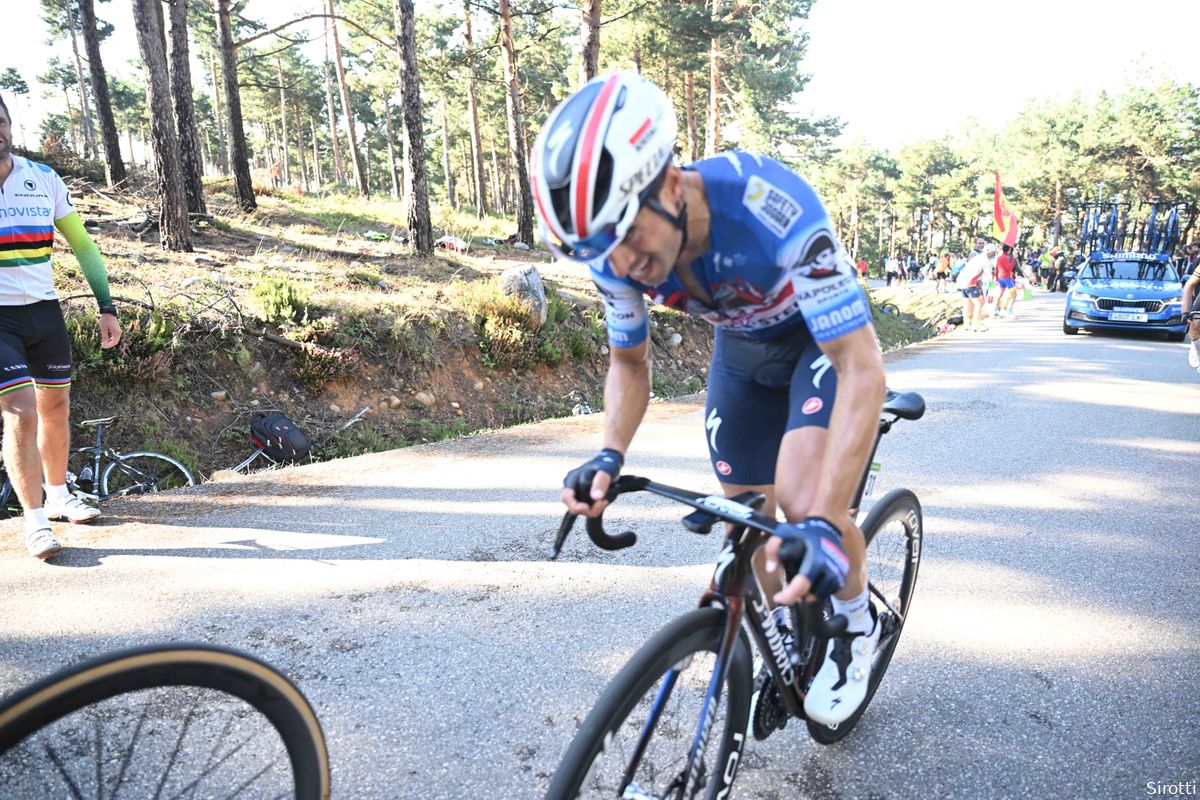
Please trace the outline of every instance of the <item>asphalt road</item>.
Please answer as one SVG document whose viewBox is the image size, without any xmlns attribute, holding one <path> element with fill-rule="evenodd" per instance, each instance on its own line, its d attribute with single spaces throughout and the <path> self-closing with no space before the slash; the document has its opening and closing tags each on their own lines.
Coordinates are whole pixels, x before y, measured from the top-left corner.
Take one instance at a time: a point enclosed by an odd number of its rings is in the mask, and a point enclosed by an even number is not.
<svg viewBox="0 0 1200 800">
<path fill-rule="evenodd" d="M 720 541 L 683 532 L 678 510 L 655 498 L 624 498 L 609 516 L 638 528 L 642 541 L 630 551 L 602 554 L 580 534 L 556 564 L 545 560 L 559 516 L 555 487 L 565 471 L 595 450 L 601 419 L 590 417 L 546 422 L 453 442 L 310 466 L 111 506 L 104 524 L 61 530 L 68 549 L 51 565 L 31 560 L 15 545 L 19 522 L 0 527 L 0 693 L 87 656 L 137 643 L 197 639 L 246 649 L 283 669 L 313 701 L 329 738 L 336 798 L 538 798 L 576 726 L 610 677 L 640 643 L 667 620 L 695 606 Z M 833 748 L 815 745 L 796 722 L 765 742 L 749 742 L 736 795 L 755 798 L 1066 797 L 1147 797 L 1147 784 L 1200 781 L 1200 592 L 1200 516 L 1200 377 L 1186 366 L 1183 345 L 1147 338 L 1061 334 L 1062 295 L 1039 295 L 1016 321 L 994 323 L 986 334 L 958 334 L 888 357 L 889 383 L 925 395 L 929 410 L 923 421 L 900 424 L 881 447 L 882 491 L 907 484 L 924 502 L 926 539 L 912 615 L 885 682 L 855 733 Z M 705 458 L 700 401 L 655 405 L 630 454 L 627 470 L 696 489 L 716 489 Z"/>
</svg>

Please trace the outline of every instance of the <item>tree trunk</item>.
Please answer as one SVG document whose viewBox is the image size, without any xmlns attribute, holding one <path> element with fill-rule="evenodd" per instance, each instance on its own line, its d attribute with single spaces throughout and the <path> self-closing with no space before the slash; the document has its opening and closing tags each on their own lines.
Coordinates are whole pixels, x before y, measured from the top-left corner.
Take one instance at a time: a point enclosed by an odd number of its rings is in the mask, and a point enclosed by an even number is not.
<svg viewBox="0 0 1200 800">
<path fill-rule="evenodd" d="M 468 65 L 467 94 L 471 131 L 472 165 L 474 172 L 474 181 L 477 187 L 477 217 L 482 218 L 489 212 L 488 196 L 484 174 L 484 164 L 475 83 L 475 67 L 473 58 Z M 471 17 L 470 0 L 464 0 L 465 43 L 468 52 L 473 51 L 472 21 Z"/>
<path fill-rule="evenodd" d="M 239 207 L 246 213 L 256 210 L 256 203 L 249 168 L 249 154 L 244 131 L 237 74 L 236 54 L 230 19 L 230 0 L 217 0 L 217 27 L 227 111 L 231 169 L 234 175 Z"/>
<path fill-rule="evenodd" d="M 277 58 L 277 78 L 279 85 L 280 116 L 281 124 L 282 166 L 283 179 L 285 184 L 290 185 L 291 181 L 289 151 L 290 147 L 287 108 L 287 98 L 281 58 Z"/>
<path fill-rule="evenodd" d="M 156 173 L 161 207 L 159 216 L 160 242 L 164 248 L 175 251 L 191 251 L 190 228 L 182 169 L 178 155 L 179 141 L 172 122 L 171 97 L 169 88 L 163 19 L 160 0 L 134 0 L 133 7 L 139 49 L 145 69 L 156 165 Z"/>
<path fill-rule="evenodd" d="M 313 169 L 313 187 L 315 191 L 320 191 L 323 183 L 322 178 L 321 166 L 317 132 L 315 126 L 315 120 L 310 116 L 309 118 L 312 147 Z"/>
<path fill-rule="evenodd" d="M 441 126 L 442 140 L 443 170 L 447 199 L 451 209 L 457 209 L 456 189 L 454 176 L 451 170 L 451 161 L 449 147 L 448 112 L 446 100 L 443 96 L 442 103 Z"/>
<path fill-rule="evenodd" d="M 129 155 L 129 162 L 131 166 L 136 166 L 136 161 L 134 156 L 133 141 L 133 128 L 129 127 L 126 132 Z"/>
<path fill-rule="evenodd" d="M 307 163 L 305 149 L 303 139 L 303 131 L 299 104 L 297 103 L 293 108 L 296 134 L 296 148 L 300 164 L 301 187 L 304 192 L 309 192 L 309 183 Z"/>
<path fill-rule="evenodd" d="M 720 145 L 720 109 L 719 104 L 720 82 L 720 37 L 712 37 L 709 55 L 709 66 L 710 70 L 709 79 L 708 114 L 705 144 L 705 156 L 712 156 L 716 154 Z M 713 0 L 713 17 L 714 21 L 718 18 L 719 12 L 718 0 Z"/>
<path fill-rule="evenodd" d="M 343 65 L 343 58 L 338 31 L 338 25 L 336 20 L 331 20 L 331 26 L 334 48 L 335 64 L 348 137 L 348 141 L 357 185 L 361 194 L 365 196 L 369 196 L 369 189 L 363 163 L 359 153 L 357 137 L 348 84 Z M 332 17 L 335 13 L 334 0 L 327 0 L 328 13 Z"/>
<path fill-rule="evenodd" d="M 229 162 L 226 142 L 228 135 L 228 127 L 223 110 L 221 98 L 222 90 L 219 81 L 219 75 L 217 70 L 216 53 L 213 49 L 209 51 L 209 59 L 210 79 L 213 90 L 214 112 L 218 134 L 217 138 L 218 142 L 217 163 L 220 174 L 229 174 Z"/>
<path fill-rule="evenodd" d="M 88 158 L 94 157 L 97 152 L 94 127 L 92 120 L 86 85 L 83 76 L 82 62 L 79 51 L 74 6 L 73 0 L 64 0 L 69 33 L 74 57 L 78 90 L 81 106 L 83 134 L 85 146 L 84 155 Z"/>
<path fill-rule="evenodd" d="M 477 207 L 478 203 L 478 192 L 473 179 L 473 170 L 470 168 L 471 158 L 470 148 L 463 143 L 460 147 L 460 157 L 462 161 L 467 167 L 464 171 L 464 183 L 468 196 L 468 201 L 470 205 Z"/>
<path fill-rule="evenodd" d="M 396 33 L 400 52 L 399 73 L 406 146 L 406 168 L 411 176 L 412 189 L 408 210 L 409 234 L 416 253 L 430 255 L 433 249 L 433 239 L 430 218 L 428 187 L 425 169 L 419 76 L 416 53 L 414 8 L 412 0 L 393 0 Z"/>
<path fill-rule="evenodd" d="M 1058 246 L 1061 238 L 1062 224 L 1062 212 L 1063 190 L 1061 179 L 1056 179 L 1055 184 L 1054 214 L 1053 235 L 1053 241 L 1052 246 Z"/>
<path fill-rule="evenodd" d="M 498 208 L 500 214 L 506 214 L 507 210 L 501 190 L 500 176 L 494 134 L 489 141 L 490 146 L 491 164 L 492 193 L 496 200 Z"/>
<path fill-rule="evenodd" d="M 82 31 L 89 67 L 92 91 L 96 103 L 105 155 L 106 179 L 109 187 L 126 180 L 126 170 L 121 156 L 119 138 L 112 110 L 109 90 L 100 52 L 94 7 L 94 0 L 78 0 Z"/>
<path fill-rule="evenodd" d="M 690 162 L 699 159 L 700 148 L 698 138 L 695 102 L 695 87 L 693 74 L 690 70 L 684 72 L 684 82 L 686 117 L 687 134 Z"/>
<path fill-rule="evenodd" d="M 383 112 L 385 123 L 390 182 L 390 196 L 395 199 L 400 199 L 400 189 L 397 171 L 397 162 L 395 154 L 395 147 L 392 116 L 390 106 L 390 98 L 385 98 L 383 104 Z"/>
<path fill-rule="evenodd" d="M 330 134 L 335 184 L 345 184 L 345 173 L 336 121 L 336 113 L 334 107 L 332 90 L 329 69 L 330 65 L 327 58 L 324 67 L 324 75 L 328 124 Z"/>
<path fill-rule="evenodd" d="M 526 162 L 526 149 L 517 73 L 517 59 L 514 45 L 511 12 L 509 0 L 499 0 L 499 7 L 506 88 L 506 103 L 508 111 L 509 142 L 516 169 L 516 205 L 518 213 L 517 226 L 517 240 L 528 244 L 533 244 L 533 207 Z"/>
<path fill-rule="evenodd" d="M 207 214 L 202 181 L 203 166 L 195 120 L 195 112 L 190 69 L 186 0 L 169 0 L 170 16 L 170 73 L 172 97 L 174 101 L 175 121 L 179 143 L 184 185 L 189 211 L 195 214 Z"/>
<path fill-rule="evenodd" d="M 581 63 L 582 75 L 582 82 L 587 82 L 597 74 L 600 45 L 601 0 L 583 0 L 583 14 L 582 37 L 583 42 Z"/>
</svg>

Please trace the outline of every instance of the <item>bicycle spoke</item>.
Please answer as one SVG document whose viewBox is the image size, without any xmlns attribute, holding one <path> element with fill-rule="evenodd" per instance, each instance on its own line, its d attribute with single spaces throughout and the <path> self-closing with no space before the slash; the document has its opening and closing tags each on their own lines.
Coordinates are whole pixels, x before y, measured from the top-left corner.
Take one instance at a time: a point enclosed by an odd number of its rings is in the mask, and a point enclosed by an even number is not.
<svg viewBox="0 0 1200 800">
<path fill-rule="evenodd" d="M 47 744 L 45 748 L 46 755 L 50 758 L 56 769 L 76 800 L 86 800 L 80 789 L 67 770 L 55 748 Z"/>
</svg>

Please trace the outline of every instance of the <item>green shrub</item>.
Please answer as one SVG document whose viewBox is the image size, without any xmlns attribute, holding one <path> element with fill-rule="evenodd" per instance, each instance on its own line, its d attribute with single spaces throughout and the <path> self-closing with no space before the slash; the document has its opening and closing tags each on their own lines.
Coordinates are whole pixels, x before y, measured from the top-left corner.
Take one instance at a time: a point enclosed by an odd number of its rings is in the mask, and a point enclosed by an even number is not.
<svg viewBox="0 0 1200 800">
<path fill-rule="evenodd" d="M 346 276 L 348 281 L 353 284 L 374 288 L 376 288 L 382 279 L 381 274 L 370 270 L 357 269 L 349 272 Z"/>
<path fill-rule="evenodd" d="M 592 356 L 594 347 L 592 339 L 584 332 L 577 330 L 569 330 L 566 335 L 566 341 L 567 351 L 572 358 L 578 360 L 585 360 Z"/>
<path fill-rule="evenodd" d="M 544 339 L 538 347 L 538 361 L 552 367 L 557 366 L 562 360 L 562 351 L 552 342 Z"/>
<path fill-rule="evenodd" d="M 350 349 L 340 349 L 326 348 L 306 343 L 303 349 L 292 360 L 293 375 L 298 383 L 311 390 L 318 388 L 327 382 L 351 374 L 359 365 L 361 360 L 357 351 Z"/>
<path fill-rule="evenodd" d="M 308 303 L 308 293 L 285 277 L 267 276 L 255 283 L 251 291 L 251 299 L 261 318 L 265 323 L 281 325 L 290 322 L 299 322 L 306 314 Z"/>
</svg>

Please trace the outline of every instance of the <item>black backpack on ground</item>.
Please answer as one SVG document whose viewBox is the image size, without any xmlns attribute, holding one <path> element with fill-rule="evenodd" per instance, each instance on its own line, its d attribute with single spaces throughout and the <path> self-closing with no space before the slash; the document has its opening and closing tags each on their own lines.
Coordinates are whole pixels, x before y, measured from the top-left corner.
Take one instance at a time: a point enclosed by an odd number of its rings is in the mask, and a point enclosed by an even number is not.
<svg viewBox="0 0 1200 800">
<path fill-rule="evenodd" d="M 264 413 L 255 411 L 251 418 L 251 436 L 254 444 L 270 458 L 277 461 L 301 459 L 309 453 L 312 443 L 305 433 L 301 431 L 294 421 L 281 412 Z"/>
</svg>

